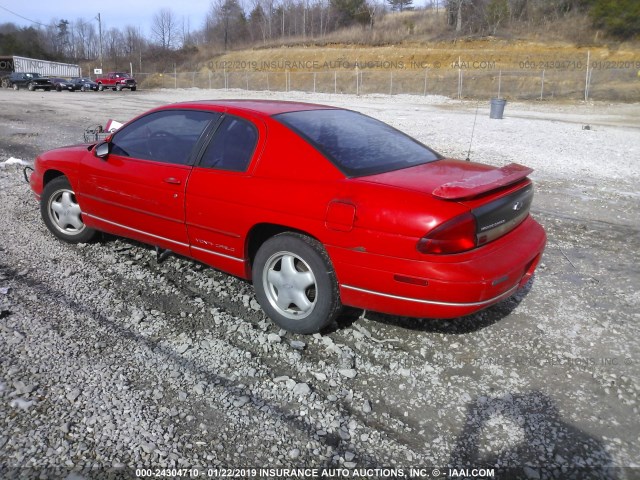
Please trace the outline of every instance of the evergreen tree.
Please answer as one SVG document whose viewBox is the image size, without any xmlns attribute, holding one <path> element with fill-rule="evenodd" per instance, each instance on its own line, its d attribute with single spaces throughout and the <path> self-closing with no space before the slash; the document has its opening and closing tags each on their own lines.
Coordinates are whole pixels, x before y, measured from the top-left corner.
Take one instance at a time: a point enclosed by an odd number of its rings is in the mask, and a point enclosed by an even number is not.
<svg viewBox="0 0 640 480">
<path fill-rule="evenodd" d="M 590 15 L 596 27 L 604 29 L 610 35 L 623 39 L 631 39 L 640 36 L 640 1 L 636 0 L 594 0 Z"/>
<path fill-rule="evenodd" d="M 368 24 L 370 19 L 365 0 L 330 0 L 330 4 L 337 14 L 338 18 L 338 25 L 343 26 L 347 26 L 357 22 L 363 24 Z"/>
<path fill-rule="evenodd" d="M 413 0 L 387 0 L 388 3 L 393 11 L 399 11 L 401 12 L 405 10 L 413 10 Z"/>
</svg>

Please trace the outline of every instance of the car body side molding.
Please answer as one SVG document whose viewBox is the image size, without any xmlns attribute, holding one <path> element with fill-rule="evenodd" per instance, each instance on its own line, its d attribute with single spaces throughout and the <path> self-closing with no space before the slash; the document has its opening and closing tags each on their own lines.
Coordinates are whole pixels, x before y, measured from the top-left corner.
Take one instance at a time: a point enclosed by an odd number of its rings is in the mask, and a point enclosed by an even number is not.
<svg viewBox="0 0 640 480">
<path fill-rule="evenodd" d="M 423 304 L 456 307 L 477 307 L 494 303 L 513 294 L 518 289 L 518 285 L 517 283 L 508 290 L 493 298 L 478 302 L 466 303 L 458 303 L 444 302 L 406 297 L 399 296 L 365 289 L 349 285 L 341 284 L 340 287 L 351 290 L 372 295 L 398 300 Z"/>
</svg>

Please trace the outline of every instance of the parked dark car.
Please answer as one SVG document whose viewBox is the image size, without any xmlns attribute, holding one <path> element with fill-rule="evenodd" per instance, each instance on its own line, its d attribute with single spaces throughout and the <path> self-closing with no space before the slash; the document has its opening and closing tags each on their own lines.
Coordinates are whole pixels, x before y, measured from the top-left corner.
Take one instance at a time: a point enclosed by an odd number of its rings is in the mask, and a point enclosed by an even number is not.
<svg viewBox="0 0 640 480">
<path fill-rule="evenodd" d="M 25 73 L 13 72 L 2 80 L 2 85 L 15 90 L 26 87 L 28 90 L 33 91 L 39 89 L 48 91 L 52 89 L 52 84 L 50 80 L 41 76 L 39 73 Z"/>
<path fill-rule="evenodd" d="M 99 85 L 87 77 L 76 77 L 71 79 L 72 84 L 73 83 L 75 90 L 86 91 L 98 91 Z"/>
<path fill-rule="evenodd" d="M 53 88 L 58 92 L 64 90 L 71 91 L 71 92 L 75 91 L 75 87 L 71 80 L 63 78 L 50 78 L 51 83 Z"/>
</svg>

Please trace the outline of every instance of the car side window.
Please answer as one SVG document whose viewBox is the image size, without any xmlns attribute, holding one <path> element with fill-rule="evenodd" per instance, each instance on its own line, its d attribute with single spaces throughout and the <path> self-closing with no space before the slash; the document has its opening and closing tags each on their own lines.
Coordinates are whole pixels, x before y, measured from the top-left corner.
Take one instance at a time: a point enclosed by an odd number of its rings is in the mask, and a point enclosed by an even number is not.
<svg viewBox="0 0 640 480">
<path fill-rule="evenodd" d="M 191 163 L 195 147 L 207 126 L 219 119 L 221 114 L 217 112 L 206 112 L 194 110 L 167 110 L 147 115 L 125 126 L 113 135 L 111 143 L 111 154 L 166 163 L 186 165 Z"/>
<path fill-rule="evenodd" d="M 246 171 L 254 152 L 258 138 L 258 133 L 256 127 L 249 121 L 233 116 L 226 116 L 217 130 L 212 140 L 206 150 L 200 162 L 201 167 L 240 172 Z"/>
</svg>

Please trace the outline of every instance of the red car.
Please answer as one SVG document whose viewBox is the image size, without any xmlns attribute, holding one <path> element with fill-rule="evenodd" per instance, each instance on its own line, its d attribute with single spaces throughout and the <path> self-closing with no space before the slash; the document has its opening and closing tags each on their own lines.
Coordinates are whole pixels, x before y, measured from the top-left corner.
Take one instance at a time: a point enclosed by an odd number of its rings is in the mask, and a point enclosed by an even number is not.
<svg viewBox="0 0 640 480">
<path fill-rule="evenodd" d="M 377 120 L 353 111 L 320 105 L 274 101 L 234 100 L 179 103 L 156 108 L 130 121 L 102 143 L 60 148 L 38 156 L 29 184 L 40 201 L 43 222 L 55 236 L 70 243 L 87 242 L 98 230 L 132 238 L 192 258 L 253 282 L 260 305 L 272 320 L 286 330 L 303 333 L 317 332 L 334 320 L 344 306 L 415 317 L 451 318 L 475 312 L 507 298 L 528 281 L 540 259 L 547 238 L 543 229 L 529 214 L 533 191 L 528 168 L 515 164 L 500 168 L 445 158 L 414 139 Z"/>
</svg>

